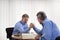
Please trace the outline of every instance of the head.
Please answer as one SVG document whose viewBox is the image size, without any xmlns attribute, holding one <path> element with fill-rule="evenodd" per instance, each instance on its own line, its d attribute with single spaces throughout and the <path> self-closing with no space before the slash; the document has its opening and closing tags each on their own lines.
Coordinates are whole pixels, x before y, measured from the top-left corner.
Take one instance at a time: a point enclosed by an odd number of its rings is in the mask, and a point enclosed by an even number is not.
<svg viewBox="0 0 60 40">
<path fill-rule="evenodd" d="M 23 23 L 27 23 L 29 16 L 27 14 L 23 14 L 22 17 L 22 19 Z"/>
<path fill-rule="evenodd" d="M 37 19 L 40 24 L 44 23 L 43 22 L 47 17 L 43 11 L 41 11 L 37 13 Z"/>
</svg>

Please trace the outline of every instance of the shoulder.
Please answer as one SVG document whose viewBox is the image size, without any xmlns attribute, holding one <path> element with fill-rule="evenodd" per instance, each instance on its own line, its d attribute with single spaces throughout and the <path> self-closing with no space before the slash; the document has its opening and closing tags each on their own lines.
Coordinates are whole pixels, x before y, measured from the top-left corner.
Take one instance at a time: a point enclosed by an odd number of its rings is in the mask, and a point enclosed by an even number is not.
<svg viewBox="0 0 60 40">
<path fill-rule="evenodd" d="M 44 24 L 47 25 L 53 26 L 57 26 L 56 23 L 51 20 L 49 20 L 49 19 L 45 21 Z"/>
<path fill-rule="evenodd" d="M 47 19 L 45 20 L 44 20 L 43 24 L 51 24 L 53 22 L 51 20 Z"/>
<path fill-rule="evenodd" d="M 17 26 L 21 25 L 21 21 L 19 21 L 14 25 Z"/>
</svg>

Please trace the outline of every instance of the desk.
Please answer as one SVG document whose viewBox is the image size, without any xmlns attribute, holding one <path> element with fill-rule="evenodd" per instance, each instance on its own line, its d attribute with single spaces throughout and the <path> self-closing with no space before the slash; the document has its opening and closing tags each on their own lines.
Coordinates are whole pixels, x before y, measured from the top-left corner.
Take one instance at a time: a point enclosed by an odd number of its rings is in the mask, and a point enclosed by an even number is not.
<svg viewBox="0 0 60 40">
<path fill-rule="evenodd" d="M 37 40 L 34 38 L 38 35 L 36 34 L 32 34 L 25 33 L 21 34 L 17 35 L 18 34 L 12 35 L 12 38 L 20 40 Z"/>
</svg>

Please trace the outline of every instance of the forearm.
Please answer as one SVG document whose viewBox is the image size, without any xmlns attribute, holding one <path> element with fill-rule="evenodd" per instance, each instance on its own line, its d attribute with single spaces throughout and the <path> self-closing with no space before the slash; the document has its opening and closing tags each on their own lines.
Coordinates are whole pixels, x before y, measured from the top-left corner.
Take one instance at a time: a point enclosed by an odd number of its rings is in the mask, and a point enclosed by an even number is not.
<svg viewBox="0 0 60 40">
<path fill-rule="evenodd" d="M 35 27 L 33 27 L 34 31 L 38 34 L 41 35 L 42 34 L 42 30 L 38 29 Z"/>
<path fill-rule="evenodd" d="M 29 32 L 30 30 L 30 28 L 27 28 L 23 31 L 25 32 Z"/>
<path fill-rule="evenodd" d="M 28 33 L 30 29 L 31 28 L 28 28 L 20 30 L 21 33 Z"/>
</svg>

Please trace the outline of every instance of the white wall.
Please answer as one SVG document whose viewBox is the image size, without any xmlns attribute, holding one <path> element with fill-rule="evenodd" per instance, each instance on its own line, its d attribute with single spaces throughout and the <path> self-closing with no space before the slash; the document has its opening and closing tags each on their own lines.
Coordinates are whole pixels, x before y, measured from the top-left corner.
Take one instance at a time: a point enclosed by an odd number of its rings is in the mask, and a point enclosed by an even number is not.
<svg viewBox="0 0 60 40">
<path fill-rule="evenodd" d="M 41 29 L 42 27 L 41 26 L 37 21 L 36 16 L 37 12 L 42 11 L 43 11 L 47 14 L 48 18 L 54 21 L 58 26 L 60 29 L 60 21 L 59 23 L 60 19 L 59 17 L 60 17 L 59 13 L 60 15 L 60 1 L 58 0 L 0 0 L 0 40 L 7 40 L 6 37 L 6 35 L 5 28 L 9 27 L 13 27 L 17 21 L 21 20 L 21 16 L 25 13 L 26 13 L 30 16 L 29 21 L 28 23 L 33 22 L 37 27 Z M 36 25 L 36 23 L 37 23 L 37 24 Z"/>
<path fill-rule="evenodd" d="M 6 40 L 6 37 L 5 34 L 6 36 L 5 29 L 9 24 L 9 4 L 8 0 L 0 0 L 0 40 Z"/>
</svg>

